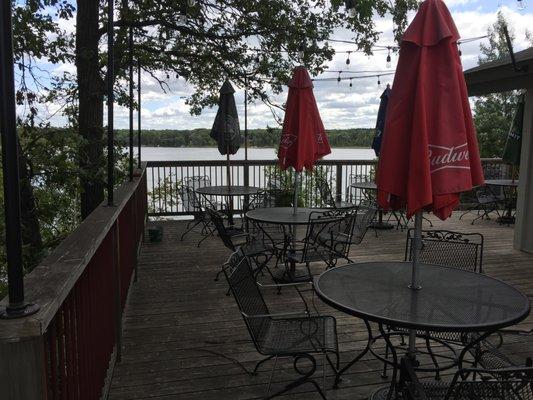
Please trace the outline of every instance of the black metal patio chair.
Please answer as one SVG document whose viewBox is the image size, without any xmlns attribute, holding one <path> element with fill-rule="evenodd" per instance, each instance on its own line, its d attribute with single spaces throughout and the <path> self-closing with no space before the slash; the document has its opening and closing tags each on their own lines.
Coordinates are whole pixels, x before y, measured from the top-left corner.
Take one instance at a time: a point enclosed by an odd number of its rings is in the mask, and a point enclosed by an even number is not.
<svg viewBox="0 0 533 400">
<path fill-rule="evenodd" d="M 178 188 L 178 194 L 181 198 L 184 211 L 185 211 L 193 215 L 193 220 L 189 221 L 186 228 L 186 231 L 181 235 L 180 240 L 183 241 L 186 235 L 193 231 L 196 227 L 200 227 L 200 233 L 202 237 L 197 244 L 198 248 L 202 242 L 213 234 L 213 228 L 210 224 L 210 221 L 200 197 L 195 191 L 194 187 L 183 185 Z"/>
<path fill-rule="evenodd" d="M 476 233 L 465 233 L 442 230 L 421 230 L 421 247 L 418 252 L 418 262 L 441 265 L 479 273 L 483 273 L 483 246 L 484 240 L 483 235 Z M 458 361 L 455 346 L 463 346 L 467 344 L 467 339 L 464 334 L 456 332 L 443 332 L 417 331 L 416 336 L 425 340 L 426 352 L 430 357 L 433 363 L 436 376 L 436 380 L 440 378 L 440 372 L 456 365 Z M 415 229 L 408 229 L 405 250 L 405 261 L 411 261 L 412 259 Z M 389 334 L 401 336 L 401 346 L 405 345 L 404 336 L 408 334 L 408 330 L 389 327 Z M 445 347 L 447 351 L 437 353 L 433 351 L 432 342 Z M 388 362 L 384 362 L 383 376 L 386 376 Z M 446 365 L 440 366 L 438 359 L 446 361 Z M 385 359 L 387 359 L 389 349 L 385 349 Z"/>
<path fill-rule="evenodd" d="M 484 185 L 486 186 L 481 186 L 474 189 L 475 203 L 458 218 L 460 219 L 472 211 L 477 210 L 479 215 L 471 221 L 472 226 L 478 219 L 490 219 L 490 214 L 495 212 L 499 218 L 500 214 L 499 210 L 505 208 L 505 204 L 506 198 L 501 187 L 498 191 L 494 188 Z"/>
<path fill-rule="evenodd" d="M 324 206 L 337 209 L 353 208 L 355 205 L 351 203 L 340 200 L 336 200 L 332 193 L 331 189 L 327 181 L 324 177 L 315 174 L 315 180 L 320 198 L 320 203 Z"/>
<path fill-rule="evenodd" d="M 403 357 L 401 361 L 401 370 L 399 388 L 403 400 L 533 400 L 533 367 L 516 367 L 500 369 L 462 369 L 456 372 L 451 382 L 446 382 L 430 380 L 419 380 L 413 362 L 407 357 Z"/>
<path fill-rule="evenodd" d="M 330 365 L 336 375 L 339 368 L 339 353 L 335 318 L 330 316 L 312 316 L 302 295 L 300 294 L 304 307 L 303 312 L 298 312 L 271 314 L 257 283 L 250 262 L 241 250 L 231 256 L 223 271 L 231 291 L 243 318 L 256 350 L 262 355 L 267 357 L 258 362 L 253 371 L 253 375 L 257 373 L 259 367 L 267 361 L 274 359 L 274 363 L 268 386 L 266 400 L 283 394 L 306 383 L 312 384 L 322 399 L 326 399 L 325 393 L 326 363 Z M 278 359 L 283 357 L 292 358 L 294 370 L 301 376 L 273 394 L 270 394 L 271 383 Z M 317 367 L 316 355 L 323 355 L 323 375 L 324 385 L 323 390 L 313 378 Z M 330 355 L 335 355 L 335 362 L 331 359 Z M 296 287 L 293 283 L 284 285 Z M 306 369 L 305 363 L 310 363 Z"/>
<path fill-rule="evenodd" d="M 291 267 L 299 265 L 304 265 L 306 269 L 306 280 L 312 280 L 312 274 L 310 268 L 310 263 L 315 262 L 321 262 L 325 263 L 327 268 L 334 266 L 339 258 L 343 258 L 350 262 L 347 256 L 352 238 L 355 214 L 355 210 L 335 210 L 325 211 L 315 211 L 310 213 L 306 233 L 304 238 L 300 240 L 293 240 L 292 247 L 285 252 L 285 272 L 281 279 L 285 280 L 288 274 L 292 274 Z"/>
<path fill-rule="evenodd" d="M 242 229 L 229 227 L 225 225 L 222 215 L 217 211 L 207 207 L 206 211 L 219 236 L 225 247 L 232 252 L 236 252 L 239 248 L 244 254 L 244 255 L 253 259 L 256 266 L 255 270 L 260 273 L 265 267 L 270 274 L 267 264 L 275 254 L 275 248 L 269 237 L 255 229 L 252 233 L 243 231 Z M 217 281 L 222 271 L 219 271 L 214 280 Z M 253 227 L 253 224 L 248 225 Z"/>
</svg>

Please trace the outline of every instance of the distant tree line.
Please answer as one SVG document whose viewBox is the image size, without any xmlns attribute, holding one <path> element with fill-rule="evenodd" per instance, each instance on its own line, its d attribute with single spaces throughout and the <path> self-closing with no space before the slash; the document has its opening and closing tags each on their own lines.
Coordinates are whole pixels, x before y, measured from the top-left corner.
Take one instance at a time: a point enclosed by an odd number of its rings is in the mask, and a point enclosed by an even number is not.
<svg viewBox="0 0 533 400">
<path fill-rule="evenodd" d="M 157 147 L 216 147 L 216 143 L 209 135 L 210 129 L 202 129 L 180 130 L 143 130 L 141 136 L 141 141 L 143 146 Z M 374 130 L 367 128 L 357 128 L 355 129 L 342 129 L 328 130 L 327 134 L 331 147 L 363 147 L 367 148 L 371 146 Z M 271 128 L 249 130 L 249 145 L 253 147 L 272 147 L 276 148 L 279 144 L 281 129 Z M 118 145 L 127 146 L 129 142 L 129 130 L 118 130 L 116 133 L 116 138 Z M 134 142 L 137 146 L 137 132 L 134 133 Z"/>
</svg>

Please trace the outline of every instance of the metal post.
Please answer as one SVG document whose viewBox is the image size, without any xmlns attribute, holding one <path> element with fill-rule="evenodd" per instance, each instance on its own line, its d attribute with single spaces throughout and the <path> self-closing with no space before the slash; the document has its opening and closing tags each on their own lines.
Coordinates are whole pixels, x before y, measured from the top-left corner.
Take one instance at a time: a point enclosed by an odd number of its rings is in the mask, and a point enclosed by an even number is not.
<svg viewBox="0 0 533 400">
<path fill-rule="evenodd" d="M 8 277 L 8 283 L 9 305 L 4 309 L 0 310 L 0 318 L 15 318 L 33 314 L 39 310 L 39 306 L 25 303 L 24 294 L 22 251 L 21 222 L 19 179 L 18 148 L 17 142 L 14 73 L 13 46 L 12 39 L 11 0 L 2 0 L 0 12 L 0 107 L 0 123 L 2 150 L 4 198 L 6 233 L 6 246 Z"/>
<path fill-rule="evenodd" d="M 411 284 L 408 286 L 412 289 L 418 290 L 421 289 L 418 280 L 418 268 L 419 270 L 418 261 L 418 254 L 421 247 L 421 240 L 422 218 L 422 211 L 420 211 L 415 214 L 415 226 L 413 242 L 411 252 L 412 250 L 412 265 Z"/>
<path fill-rule="evenodd" d="M 139 59 L 138 62 L 138 82 L 137 86 L 138 96 L 138 139 L 137 137 L 138 144 L 137 142 L 138 148 L 138 167 L 140 170 L 141 166 L 141 63 Z"/>
<path fill-rule="evenodd" d="M 133 148 L 133 112 L 134 102 L 133 98 L 134 94 L 133 62 L 133 29 L 130 25 L 129 30 L 129 41 L 128 45 L 129 61 L 129 179 L 131 183 L 133 180 L 133 165 L 134 161 Z"/>
<path fill-rule="evenodd" d="M 247 113 L 248 93 L 248 79 L 246 73 L 245 75 L 245 88 L 244 109 L 244 125 L 245 123 L 244 133 L 245 139 L 244 137 L 245 145 L 245 160 L 248 160 L 248 132 L 247 121 L 248 117 Z"/>
<path fill-rule="evenodd" d="M 114 172 L 114 134 L 113 117 L 114 95 L 113 89 L 114 75 L 114 0 L 108 0 L 108 45 L 107 82 L 108 117 L 107 142 L 107 154 L 108 158 L 107 163 L 107 202 L 108 206 L 113 206 Z"/>
</svg>

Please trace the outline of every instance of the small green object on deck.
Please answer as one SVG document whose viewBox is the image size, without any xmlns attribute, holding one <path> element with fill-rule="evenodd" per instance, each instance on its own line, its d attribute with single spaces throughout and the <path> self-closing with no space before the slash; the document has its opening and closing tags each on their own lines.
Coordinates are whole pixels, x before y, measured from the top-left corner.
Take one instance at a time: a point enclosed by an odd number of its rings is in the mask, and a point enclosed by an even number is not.
<svg viewBox="0 0 533 400">
<path fill-rule="evenodd" d="M 159 225 L 157 225 L 148 228 L 148 233 L 150 242 L 161 242 L 163 237 L 163 227 Z"/>
</svg>

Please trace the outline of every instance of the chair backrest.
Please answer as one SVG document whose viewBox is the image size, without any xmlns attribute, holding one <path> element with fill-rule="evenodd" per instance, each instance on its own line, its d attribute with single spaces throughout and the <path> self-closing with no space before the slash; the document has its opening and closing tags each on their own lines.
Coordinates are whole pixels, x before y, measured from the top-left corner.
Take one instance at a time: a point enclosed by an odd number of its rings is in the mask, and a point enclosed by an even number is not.
<svg viewBox="0 0 533 400">
<path fill-rule="evenodd" d="M 403 400 L 437 399 L 450 400 L 533 400 L 533 368 L 527 367 L 506 368 L 493 370 L 471 369 L 463 369 L 456 372 L 452 381 L 447 389 L 443 388 L 438 391 L 438 395 L 433 394 L 434 382 L 420 381 L 411 361 L 406 357 L 402 357 L 400 372 L 400 387 Z M 472 381 L 472 377 L 477 378 Z"/>
<path fill-rule="evenodd" d="M 350 245 L 351 234 L 352 230 L 352 211 L 340 210 L 316 211 L 310 213 L 307 227 L 307 231 L 303 251 L 303 259 L 307 259 L 307 253 L 312 250 L 320 252 L 320 249 L 329 250 L 325 256 L 330 257 L 330 250 L 343 254 L 346 253 L 345 247 Z M 339 236 L 342 236 L 342 244 L 339 243 L 340 239 Z"/>
<path fill-rule="evenodd" d="M 377 205 L 365 202 L 361 202 L 357 208 L 354 217 L 352 239 L 352 244 L 360 244 L 363 240 L 366 234 L 374 219 L 377 212 Z"/>
<path fill-rule="evenodd" d="M 188 177 L 183 178 L 183 183 L 184 185 L 192 188 L 195 190 L 201 187 L 209 186 L 211 185 L 211 181 L 210 177 L 206 175 L 202 176 L 198 175 L 200 176 L 196 176 Z"/>
<path fill-rule="evenodd" d="M 420 262 L 447 266 L 474 272 L 482 272 L 483 242 L 483 236 L 478 233 L 465 233 L 442 230 L 422 230 L 422 244 L 418 258 Z M 408 261 L 412 260 L 412 254 L 414 239 L 414 228 L 410 228 L 407 233 L 407 238 L 405 252 L 405 260 Z"/>
<path fill-rule="evenodd" d="M 210 208 L 205 208 L 210 222 L 215 226 L 216 230 L 224 245 L 233 252 L 237 250 L 236 249 L 231 237 L 226 228 L 224 224 L 223 218 L 221 214 L 217 211 Z"/>
<path fill-rule="evenodd" d="M 335 207 L 335 199 L 333 195 L 330 187 L 326 179 L 321 176 L 316 175 L 315 180 L 319 194 L 321 199 L 321 203 L 329 207 Z"/>
<path fill-rule="evenodd" d="M 452 382 L 445 399 L 456 400 L 533 400 L 533 368 L 529 367 L 520 367 L 500 370 L 476 371 L 476 381 L 459 379 L 458 373 Z M 464 375 L 469 378 L 469 373 Z"/>
<path fill-rule="evenodd" d="M 223 268 L 228 284 L 239 309 L 243 315 L 246 324 L 253 341 L 257 348 L 260 350 L 266 330 L 271 321 L 270 317 L 254 317 L 254 316 L 270 314 L 257 283 L 249 261 L 242 251 L 238 250 L 230 256 Z"/>
<path fill-rule="evenodd" d="M 370 181 L 370 177 L 368 175 L 364 174 L 350 174 L 349 177 L 349 183 L 352 184 L 363 182 L 368 182 Z"/>
<path fill-rule="evenodd" d="M 255 195 L 251 196 L 248 208 L 250 209 L 276 207 L 276 200 L 278 196 L 279 191 L 274 189 L 266 190 L 268 189 L 263 189 L 258 191 Z"/>
<path fill-rule="evenodd" d="M 485 204 L 492 203 L 505 200 L 505 194 L 502 186 L 498 187 L 492 187 L 484 185 L 479 187 L 475 189 L 475 195 L 477 200 L 479 204 Z"/>
<path fill-rule="evenodd" d="M 197 212 L 202 211 L 202 204 L 198 194 L 195 192 L 194 188 L 184 185 L 183 185 L 178 188 L 178 193 L 182 200 L 182 205 L 185 211 L 190 212 Z"/>
</svg>

